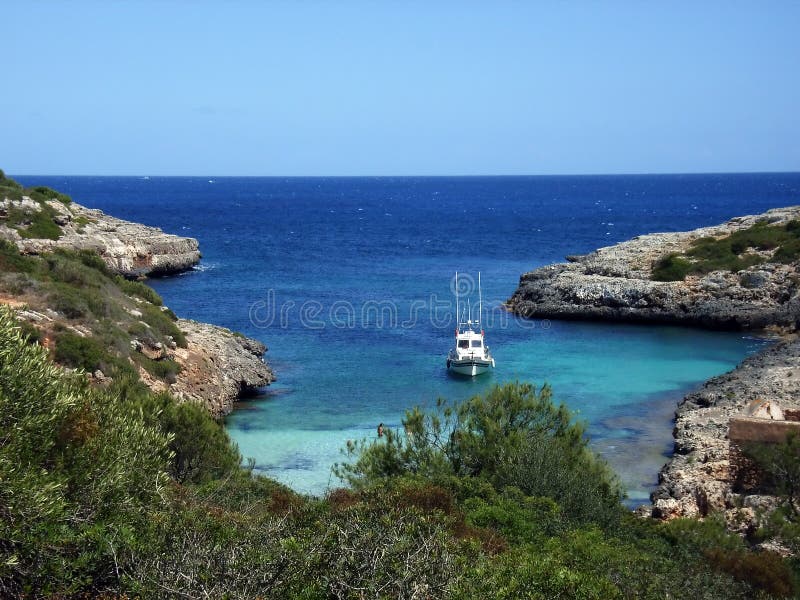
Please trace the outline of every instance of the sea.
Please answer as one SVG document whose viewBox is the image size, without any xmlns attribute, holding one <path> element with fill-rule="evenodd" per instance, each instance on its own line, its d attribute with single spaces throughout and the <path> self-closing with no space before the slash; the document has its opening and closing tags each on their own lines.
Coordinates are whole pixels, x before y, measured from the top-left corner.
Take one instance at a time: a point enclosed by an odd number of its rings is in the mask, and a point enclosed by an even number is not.
<svg viewBox="0 0 800 600">
<path fill-rule="evenodd" d="M 254 460 L 255 469 L 304 493 L 320 495 L 343 484 L 332 473 L 331 465 L 348 460 L 343 450 L 349 440 L 375 439 L 378 424 L 401 431 L 404 412 L 414 406 L 433 411 L 438 397 L 457 403 L 504 382 L 519 381 L 551 385 L 555 401 L 566 404 L 585 425 L 592 447 L 612 465 L 626 486 L 629 506 L 646 502 L 671 451 L 674 410 L 682 397 L 710 378 L 734 368 L 742 359 L 772 342 L 769 338 L 747 333 L 708 331 L 670 326 L 527 320 L 510 315 L 503 307 L 524 272 L 645 233 L 686 230 L 800 202 L 800 173 L 768 174 L 488 177 L 174 177 L 16 176 L 25 185 L 46 185 L 71 195 L 78 203 L 199 240 L 203 258 L 199 266 L 186 274 L 149 281 L 178 315 L 225 326 L 263 341 L 268 347 L 267 360 L 279 378 L 258 396 L 240 403 L 224 424 L 245 458 Z M 455 294 L 478 318 L 477 274 L 481 275 L 483 328 L 497 364 L 493 372 L 474 379 L 450 376 L 444 365 L 455 327 Z"/>
</svg>

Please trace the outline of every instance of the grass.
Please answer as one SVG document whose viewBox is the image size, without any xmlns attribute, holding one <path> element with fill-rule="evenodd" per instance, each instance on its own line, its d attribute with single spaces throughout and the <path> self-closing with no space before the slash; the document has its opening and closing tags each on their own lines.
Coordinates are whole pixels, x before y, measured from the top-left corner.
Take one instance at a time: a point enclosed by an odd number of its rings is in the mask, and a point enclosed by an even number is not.
<svg viewBox="0 0 800 600">
<path fill-rule="evenodd" d="M 800 259 L 800 221 L 793 220 L 783 225 L 771 225 L 763 221 L 722 238 L 705 237 L 695 240 L 684 254 L 673 253 L 661 258 L 653 267 L 651 278 L 656 281 L 681 281 L 688 275 L 701 275 L 716 271 L 725 271 L 736 272 L 766 262 L 790 263 Z"/>
</svg>

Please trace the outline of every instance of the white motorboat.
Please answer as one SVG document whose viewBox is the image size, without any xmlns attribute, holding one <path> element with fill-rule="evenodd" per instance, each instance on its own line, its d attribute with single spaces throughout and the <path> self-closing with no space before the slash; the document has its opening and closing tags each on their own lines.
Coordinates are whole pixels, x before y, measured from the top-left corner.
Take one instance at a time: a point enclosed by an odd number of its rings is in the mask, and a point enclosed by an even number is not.
<svg viewBox="0 0 800 600">
<path fill-rule="evenodd" d="M 480 375 L 495 367 L 495 362 L 490 353 L 489 348 L 485 343 L 485 335 L 481 327 L 482 298 L 479 272 L 478 279 L 479 301 L 478 320 L 472 320 L 471 309 L 467 306 L 467 320 L 462 320 L 459 311 L 458 274 L 456 272 L 455 285 L 457 324 L 455 331 L 455 345 L 448 353 L 446 363 L 448 370 L 457 374 L 469 376 L 475 376 Z"/>
</svg>

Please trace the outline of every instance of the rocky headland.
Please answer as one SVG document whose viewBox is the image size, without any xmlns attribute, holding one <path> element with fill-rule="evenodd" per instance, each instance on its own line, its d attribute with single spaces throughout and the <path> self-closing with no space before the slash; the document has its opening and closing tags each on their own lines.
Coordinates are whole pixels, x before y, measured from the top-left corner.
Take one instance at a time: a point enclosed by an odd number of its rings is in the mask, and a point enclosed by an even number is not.
<svg viewBox="0 0 800 600">
<path fill-rule="evenodd" d="M 36 201 L 27 195 L 19 199 L 5 198 L 0 199 L 0 219 L 6 218 L 5 224 L 0 220 L 0 237 L 14 242 L 24 254 L 39 254 L 61 248 L 76 250 L 91 250 L 97 252 L 111 269 L 126 277 L 155 276 L 175 274 L 190 269 L 198 263 L 201 257 L 197 239 L 164 233 L 160 229 L 119 219 L 106 214 L 99 210 L 87 208 L 74 202 L 67 204 L 57 200 Z M 24 228 L 25 217 L 18 217 L 15 224 L 21 223 L 23 227 L 16 227 L 8 223 L 8 215 L 29 215 L 32 222 L 41 212 L 47 212 L 49 219 L 59 230 L 48 238 L 30 236 Z"/>
<path fill-rule="evenodd" d="M 152 290 L 132 279 L 173 274 L 191 269 L 201 259 L 197 240 L 165 233 L 159 229 L 125 221 L 75 203 L 68 197 L 46 187 L 24 188 L 0 172 L 0 302 L 14 308 L 18 318 L 27 324 L 29 333 L 72 366 L 84 368 L 95 382 L 102 385 L 113 377 L 96 366 L 104 364 L 117 373 L 133 372 L 154 391 L 168 391 L 179 399 L 201 403 L 217 418 L 229 413 L 237 399 L 271 383 L 276 377 L 263 358 L 267 348 L 260 342 L 221 327 L 175 317 Z M 92 259 L 80 254 L 64 255 L 49 264 L 46 257 L 57 249 L 97 253 L 106 269 L 94 270 Z"/>
<path fill-rule="evenodd" d="M 659 475 L 659 485 L 651 496 L 653 506 L 645 512 L 662 519 L 684 516 L 704 516 L 715 510 L 723 512 L 730 527 L 744 532 L 755 525 L 759 510 L 775 507 L 775 497 L 734 492 L 729 434 L 729 418 L 741 414 L 754 401 L 771 401 L 787 409 L 800 410 L 800 342 L 795 335 L 800 317 L 800 260 L 783 255 L 778 261 L 777 248 L 741 248 L 742 255 L 757 263 L 745 268 L 696 273 L 674 281 L 653 280 L 654 269 L 667 255 L 684 256 L 688 262 L 699 240 L 723 240 L 734 234 L 765 223 L 791 229 L 793 221 L 800 218 L 800 206 L 773 209 L 762 214 L 735 218 L 720 225 L 685 232 L 648 234 L 581 256 L 568 257 L 568 262 L 539 268 L 521 276 L 519 287 L 506 304 L 511 311 L 526 317 L 665 323 L 735 330 L 768 329 L 783 335 L 778 343 L 743 361 L 735 370 L 706 382 L 701 388 L 682 399 L 675 414 L 674 453 Z"/>
<path fill-rule="evenodd" d="M 759 329 L 769 327 L 795 329 L 800 311 L 800 278 L 797 261 L 787 264 L 768 261 L 737 272 L 716 271 L 702 275 L 690 275 L 681 281 L 655 281 L 651 279 L 654 264 L 666 255 L 685 252 L 700 238 L 720 238 L 762 222 L 778 225 L 800 218 L 800 206 L 772 209 L 764 214 L 734 218 L 720 225 L 684 232 L 648 234 L 585 255 L 568 257 L 569 262 L 545 266 L 522 275 L 518 288 L 507 302 L 508 309 L 527 318 L 588 319 L 669 323 L 725 329 Z"/>
</svg>

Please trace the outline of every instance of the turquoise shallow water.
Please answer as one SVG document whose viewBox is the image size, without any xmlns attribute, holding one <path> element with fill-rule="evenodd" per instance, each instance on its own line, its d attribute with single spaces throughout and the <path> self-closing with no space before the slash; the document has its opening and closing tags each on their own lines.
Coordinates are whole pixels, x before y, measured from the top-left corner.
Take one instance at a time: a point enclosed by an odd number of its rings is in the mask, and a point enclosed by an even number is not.
<svg viewBox="0 0 800 600">
<path fill-rule="evenodd" d="M 24 184 L 44 184 L 69 193 L 79 202 L 124 218 L 158 226 L 169 232 L 198 237 L 204 257 L 200 268 L 185 275 L 151 282 L 178 315 L 224 325 L 260 339 L 269 346 L 268 359 L 279 377 L 262 398 L 243 403 L 225 422 L 245 457 L 254 457 L 258 469 L 302 491 L 319 494 L 338 484 L 329 473 L 347 440 L 373 436 L 378 422 L 398 428 L 404 411 L 415 404 L 431 408 L 438 396 L 460 401 L 498 382 L 517 380 L 551 383 L 556 400 L 566 402 L 587 423 L 593 446 L 619 471 L 634 504 L 646 498 L 671 447 L 672 415 L 681 396 L 710 377 L 728 370 L 766 341 L 735 333 L 709 332 L 670 327 L 529 321 L 513 319 L 499 307 L 514 291 L 521 272 L 647 232 L 685 230 L 800 201 L 800 174 L 752 175 L 447 178 L 196 178 L 19 177 Z M 483 275 L 487 337 L 497 361 L 496 372 L 473 381 L 449 377 L 443 364 L 453 331 L 450 282 L 455 270 Z"/>
<path fill-rule="evenodd" d="M 620 472 L 632 501 L 644 501 L 655 484 L 656 475 L 672 446 L 671 422 L 678 398 L 702 381 L 730 369 L 746 354 L 764 346 L 764 339 L 717 332 L 689 331 L 680 328 L 576 323 L 552 323 L 549 329 L 525 330 L 528 339 L 504 343 L 502 330 L 487 332 L 498 366 L 493 373 L 474 379 L 451 378 L 444 370 L 442 351 L 450 341 L 449 331 L 443 332 L 439 346 L 407 345 L 392 338 L 371 344 L 368 351 L 348 358 L 353 364 L 340 365 L 338 359 L 318 361 L 310 354 L 299 358 L 293 369 L 275 365 L 284 380 L 274 385 L 264 398 L 246 403 L 226 421 L 245 456 L 257 457 L 259 468 L 299 490 L 317 494 L 340 483 L 331 476 L 329 465 L 343 458 L 340 452 L 346 441 L 374 437 L 377 423 L 399 429 L 403 411 L 412 404 L 432 408 L 438 396 L 462 400 L 497 383 L 519 380 L 551 384 L 556 400 L 567 403 L 589 427 L 594 447 Z M 343 382 L 336 373 L 337 369 L 350 372 L 363 368 L 356 378 Z M 328 393 L 329 385 L 338 387 L 336 393 Z M 319 369 L 333 369 L 328 373 L 317 373 Z"/>
</svg>

